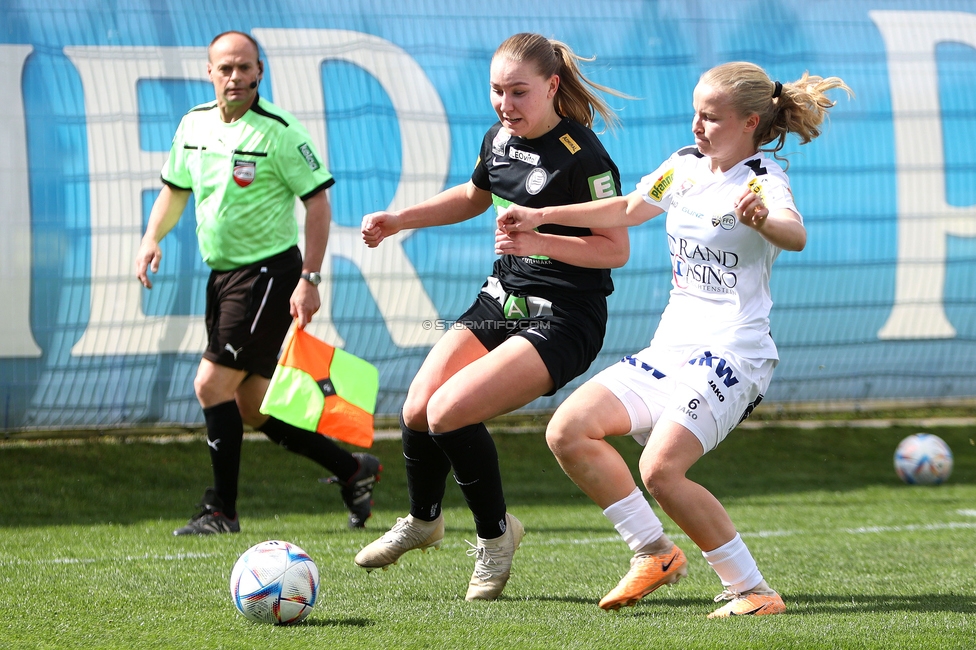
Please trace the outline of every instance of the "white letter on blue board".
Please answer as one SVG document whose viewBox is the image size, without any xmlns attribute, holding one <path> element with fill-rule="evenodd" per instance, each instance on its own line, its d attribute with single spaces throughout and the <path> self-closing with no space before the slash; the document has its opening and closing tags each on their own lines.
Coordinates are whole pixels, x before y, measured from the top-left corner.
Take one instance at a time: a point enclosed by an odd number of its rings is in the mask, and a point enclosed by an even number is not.
<svg viewBox="0 0 976 650">
<path fill-rule="evenodd" d="M 949 321 L 944 308 L 944 292 L 948 236 L 976 237 L 976 206 L 962 207 L 949 205 L 945 197 L 945 166 L 935 47 L 942 42 L 956 42 L 976 47 L 976 14 L 955 12 L 901 11 L 870 11 L 870 16 L 883 36 L 886 45 L 896 149 L 898 229 L 898 251 L 894 305 L 887 321 L 878 333 L 879 339 L 926 339 L 955 337 L 956 331 Z"/>
<path fill-rule="evenodd" d="M 33 49 L 30 45 L 0 45 L 0 86 L 8 95 L 0 106 L 0 193 L 5 207 L 0 213 L 3 235 L 0 239 L 0 300 L 5 316 L 0 322 L 0 357 L 38 357 L 42 353 L 33 337 L 30 324 L 31 277 L 32 267 L 32 244 L 26 130 L 22 89 L 22 75 L 26 59 Z"/>
</svg>

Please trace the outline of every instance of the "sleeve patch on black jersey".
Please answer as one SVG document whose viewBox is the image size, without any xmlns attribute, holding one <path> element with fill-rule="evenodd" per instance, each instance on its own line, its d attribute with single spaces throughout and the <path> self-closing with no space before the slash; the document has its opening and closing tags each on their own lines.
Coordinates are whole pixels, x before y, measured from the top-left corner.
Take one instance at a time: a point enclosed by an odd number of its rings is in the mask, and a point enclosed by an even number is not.
<svg viewBox="0 0 976 650">
<path fill-rule="evenodd" d="M 570 153 L 574 154 L 582 149 L 569 134 L 565 134 L 559 138 L 559 141 L 563 143 Z"/>
<path fill-rule="evenodd" d="M 617 196 L 616 192 L 614 180 L 610 171 L 608 171 L 588 178 L 588 186 L 590 190 L 592 200 L 597 200 Z"/>
</svg>

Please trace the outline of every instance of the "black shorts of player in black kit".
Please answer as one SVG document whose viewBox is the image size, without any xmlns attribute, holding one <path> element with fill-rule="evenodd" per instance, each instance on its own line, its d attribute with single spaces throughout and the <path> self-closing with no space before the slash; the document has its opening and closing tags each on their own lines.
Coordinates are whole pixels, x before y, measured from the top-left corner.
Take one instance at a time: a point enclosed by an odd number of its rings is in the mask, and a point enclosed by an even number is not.
<svg viewBox="0 0 976 650">
<path fill-rule="evenodd" d="M 551 293 L 547 298 L 506 293 L 496 278 L 490 277 L 472 305 L 456 322 L 471 331 L 487 350 L 493 350 L 510 337 L 519 336 L 529 341 L 539 354 L 554 383 L 554 388 L 545 395 L 551 395 L 587 370 L 601 349 L 606 330 L 607 314 L 606 297 L 596 294 L 584 295 L 580 298 L 558 297 Z M 518 373 L 518 368 L 512 368 L 512 373 Z"/>
<path fill-rule="evenodd" d="M 290 299 L 301 276 L 302 258 L 299 248 L 295 246 L 281 253 L 246 266 L 227 271 L 211 271 L 207 288 L 206 319 L 208 346 L 202 357 L 217 364 L 270 378 L 274 371 L 282 343 L 293 321 L 290 311 Z"/>
</svg>

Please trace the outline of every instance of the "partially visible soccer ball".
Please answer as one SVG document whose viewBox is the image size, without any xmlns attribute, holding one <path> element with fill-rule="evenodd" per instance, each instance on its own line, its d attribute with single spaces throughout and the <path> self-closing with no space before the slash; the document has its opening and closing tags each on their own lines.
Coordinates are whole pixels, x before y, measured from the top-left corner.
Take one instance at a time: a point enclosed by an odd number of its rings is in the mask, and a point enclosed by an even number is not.
<svg viewBox="0 0 976 650">
<path fill-rule="evenodd" d="M 239 612 L 252 621 L 282 625 L 296 623 L 304 619 L 311 611 L 317 599 L 319 584 L 318 568 L 306 552 L 297 546 L 286 541 L 265 541 L 250 548 L 242 554 L 233 567 L 230 580 L 230 590 L 232 599 Z"/>
<path fill-rule="evenodd" d="M 935 434 L 917 433 L 902 439 L 894 454 L 894 467 L 901 480 L 908 484 L 939 485 L 949 478 L 953 467 L 953 455 L 947 444 Z"/>
</svg>

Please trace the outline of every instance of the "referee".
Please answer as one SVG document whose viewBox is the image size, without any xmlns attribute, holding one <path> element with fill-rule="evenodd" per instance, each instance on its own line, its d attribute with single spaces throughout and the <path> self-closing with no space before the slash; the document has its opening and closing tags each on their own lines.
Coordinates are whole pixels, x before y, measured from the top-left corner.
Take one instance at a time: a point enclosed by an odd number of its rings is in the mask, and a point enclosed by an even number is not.
<svg viewBox="0 0 976 650">
<path fill-rule="evenodd" d="M 247 34 L 230 30 L 215 37 L 208 47 L 208 72 L 217 100 L 193 108 L 181 120 L 162 174 L 163 188 L 156 199 L 136 259 L 136 276 L 148 290 L 153 287 L 147 271 L 157 272 L 162 255 L 159 243 L 178 222 L 192 193 L 195 203 L 199 249 L 211 272 L 207 286 L 206 317 L 208 341 L 194 381 L 195 392 L 204 414 L 214 482 L 205 492 L 198 513 L 174 535 L 233 533 L 240 531 L 236 505 L 244 423 L 262 432 L 285 449 L 308 457 L 334 473 L 349 513 L 349 527 L 362 529 L 371 512 L 372 491 L 381 469 L 379 459 L 366 453 L 350 453 L 322 435 L 291 426 L 259 412 L 283 341 L 294 319 L 302 329 L 321 306 L 318 287 L 332 213 L 326 191 L 335 181 L 321 162 L 306 129 L 292 116 L 259 96 L 257 89 L 264 72 L 256 41 Z M 293 212 L 296 195 L 306 208 L 305 257 L 298 248 L 298 224 Z"/>
</svg>

